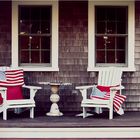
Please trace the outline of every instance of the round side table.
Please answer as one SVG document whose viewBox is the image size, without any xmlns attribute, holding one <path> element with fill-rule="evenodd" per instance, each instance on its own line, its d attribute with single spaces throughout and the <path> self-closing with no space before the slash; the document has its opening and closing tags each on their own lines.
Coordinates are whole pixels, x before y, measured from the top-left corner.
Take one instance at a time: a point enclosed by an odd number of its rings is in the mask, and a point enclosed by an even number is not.
<svg viewBox="0 0 140 140">
<path fill-rule="evenodd" d="M 60 85 L 62 84 L 60 83 L 49 83 L 49 84 L 51 88 L 51 93 L 50 100 L 52 103 L 50 110 L 50 112 L 46 113 L 46 115 L 51 116 L 62 116 L 63 114 L 63 113 L 59 111 L 59 108 L 57 103 L 60 99 L 60 97 L 58 93 Z"/>
<path fill-rule="evenodd" d="M 39 82 L 39 84 L 50 85 L 51 91 L 50 101 L 52 102 L 51 109 L 50 107 L 50 112 L 46 113 L 47 116 L 62 116 L 63 114 L 63 113 L 59 111 L 59 107 L 57 103 L 59 102 L 60 98 L 59 93 L 58 95 L 59 87 L 62 85 L 71 85 L 71 83 L 67 83 L 57 82 Z"/>
</svg>

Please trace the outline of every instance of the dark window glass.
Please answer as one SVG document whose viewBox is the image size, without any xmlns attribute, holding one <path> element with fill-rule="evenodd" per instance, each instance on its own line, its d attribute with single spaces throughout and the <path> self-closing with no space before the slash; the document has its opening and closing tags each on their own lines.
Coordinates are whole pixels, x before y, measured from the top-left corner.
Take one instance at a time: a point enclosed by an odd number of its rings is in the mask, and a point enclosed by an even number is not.
<svg viewBox="0 0 140 140">
<path fill-rule="evenodd" d="M 128 33 L 128 7 L 126 6 L 95 6 L 95 36 L 96 54 L 96 64 L 104 63 L 105 64 L 113 64 L 111 63 L 118 64 L 118 63 L 125 64 L 126 62 L 126 53 Z"/>
<path fill-rule="evenodd" d="M 21 49 L 19 50 L 25 49 L 29 49 L 29 44 L 30 46 L 29 41 L 29 37 L 27 36 L 20 36 L 19 39 L 19 46 L 21 46 Z"/>
<path fill-rule="evenodd" d="M 42 57 L 41 61 L 42 59 L 42 63 L 46 63 L 51 61 L 50 58 L 50 51 L 44 51 L 40 52 L 43 54 L 41 55 Z"/>
<path fill-rule="evenodd" d="M 51 6 L 19 6 L 19 57 L 20 55 L 19 59 L 20 65 L 33 64 L 31 65 L 45 63 L 50 64 L 51 62 L 51 19 Z"/>
<path fill-rule="evenodd" d="M 29 63 L 29 57 L 30 59 L 29 55 L 29 51 L 24 51 L 25 50 L 21 51 L 20 57 L 21 56 L 22 63 Z"/>
<path fill-rule="evenodd" d="M 105 51 L 97 51 L 97 56 L 96 60 L 100 63 L 105 63 Z"/>
<path fill-rule="evenodd" d="M 31 61 L 30 59 L 31 63 L 40 63 L 40 52 L 35 50 L 32 50 L 31 53 Z"/>
</svg>

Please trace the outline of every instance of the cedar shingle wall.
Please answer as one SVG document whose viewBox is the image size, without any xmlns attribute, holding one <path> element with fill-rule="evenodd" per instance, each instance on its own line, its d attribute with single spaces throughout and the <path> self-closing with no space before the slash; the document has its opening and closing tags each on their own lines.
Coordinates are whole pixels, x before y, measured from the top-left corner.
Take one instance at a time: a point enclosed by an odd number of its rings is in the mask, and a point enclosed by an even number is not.
<svg viewBox="0 0 140 140">
<path fill-rule="evenodd" d="M 59 4 L 59 66 L 60 72 L 25 72 L 25 80 L 27 84 L 38 85 L 38 82 L 43 81 L 57 81 L 70 82 L 74 85 L 65 87 L 61 87 L 60 94 L 61 98 L 59 104 L 61 111 L 81 111 L 80 105 L 81 95 L 74 89 L 75 85 L 89 84 L 96 83 L 97 79 L 97 72 L 87 72 L 88 50 L 88 1 L 60 1 Z M 140 2 L 136 2 L 136 21 L 135 56 L 135 60 L 136 72 L 123 73 L 123 85 L 127 88 L 123 92 L 123 94 L 127 95 L 127 100 L 124 106 L 126 110 L 140 110 L 140 50 Z M 10 65 L 11 61 L 11 18 L 11 2 L 0 2 L 0 61 L 0 65 Z M 36 111 L 43 111 L 48 112 L 51 104 L 49 100 L 50 92 L 49 86 L 43 86 L 42 84 L 43 89 L 39 91 L 36 97 L 37 105 Z"/>
<path fill-rule="evenodd" d="M 135 3 L 135 62 L 136 72 L 126 73 L 125 72 L 123 81 L 126 88 L 124 92 L 127 96 L 127 100 L 125 104 L 126 111 L 127 110 L 140 110 L 140 2 L 138 1 L 136 2 Z"/>
<path fill-rule="evenodd" d="M 4 2 L 5 1 L 0 1 L 0 66 L 7 65 L 7 66 L 10 65 L 11 61 L 11 50 L 10 52 L 11 46 L 11 2 L 6 1 Z"/>
</svg>

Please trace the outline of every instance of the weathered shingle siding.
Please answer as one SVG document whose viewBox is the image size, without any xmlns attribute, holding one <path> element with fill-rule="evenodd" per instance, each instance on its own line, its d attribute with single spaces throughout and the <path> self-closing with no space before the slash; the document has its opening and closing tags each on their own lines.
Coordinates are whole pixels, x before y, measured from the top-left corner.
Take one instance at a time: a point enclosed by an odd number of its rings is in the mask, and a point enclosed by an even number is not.
<svg viewBox="0 0 140 140">
<path fill-rule="evenodd" d="M 87 16 L 87 2 L 69 2 L 71 1 L 65 2 L 64 1 L 59 3 L 59 50 L 59 69 L 60 67 L 59 77 L 64 81 L 66 81 L 78 84 L 79 83 L 84 83 L 87 81 L 88 73 L 86 72 L 87 68 L 87 36 L 88 38 L 87 29 L 87 23 L 88 25 Z"/>
<path fill-rule="evenodd" d="M 11 64 L 11 2 L 5 1 L 0 1 L 0 66 L 7 65 L 7 66 Z"/>
<path fill-rule="evenodd" d="M 43 81 L 49 81 L 47 82 L 56 81 L 68 82 L 72 83 L 72 86 L 61 87 L 60 94 L 60 102 L 58 103 L 61 111 L 79 111 L 81 110 L 80 106 L 81 96 L 75 89 L 76 84 L 77 85 L 92 84 L 97 82 L 97 72 L 87 72 L 88 54 L 88 1 L 60 1 L 59 4 L 59 72 L 25 72 L 25 83 L 33 85 L 38 85 L 38 82 Z M 123 94 L 127 95 L 127 100 L 124 105 L 125 110 L 140 110 L 140 50 L 140 2 L 136 2 L 135 8 L 136 18 L 135 22 L 136 26 L 135 41 L 135 60 L 136 72 L 125 72 L 123 75 L 123 84 L 125 87 Z M 11 65 L 11 2 L 0 2 L 0 61 L 0 65 Z M 43 111 L 47 112 L 49 109 L 51 104 L 49 98 L 50 94 L 50 90 L 49 86 L 45 85 L 45 86 L 42 85 L 43 89 L 39 91 L 36 97 L 37 105 L 36 111 Z"/>
<path fill-rule="evenodd" d="M 140 110 L 140 1 L 136 1 L 135 4 L 135 62 L 136 72 L 126 73 L 124 75 L 123 81 L 125 85 L 126 89 L 124 90 L 124 94 L 128 95 L 127 96 L 127 99 L 125 105 L 124 105 L 126 110 L 132 110 L 136 111 Z"/>
</svg>

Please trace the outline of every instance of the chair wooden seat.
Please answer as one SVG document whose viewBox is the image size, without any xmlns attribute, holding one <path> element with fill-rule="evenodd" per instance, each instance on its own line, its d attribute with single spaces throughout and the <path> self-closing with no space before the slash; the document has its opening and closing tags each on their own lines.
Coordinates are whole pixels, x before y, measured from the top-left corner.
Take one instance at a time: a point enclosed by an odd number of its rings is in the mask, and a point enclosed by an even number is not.
<svg viewBox="0 0 140 140">
<path fill-rule="evenodd" d="M 109 100 L 95 99 L 94 100 L 94 104 L 93 101 L 92 99 L 85 99 L 87 100 L 82 100 L 81 106 L 84 105 L 85 106 L 89 104 L 95 105 L 93 104 L 97 105 L 100 104 L 100 105 L 104 105 L 109 103 Z"/>
</svg>

